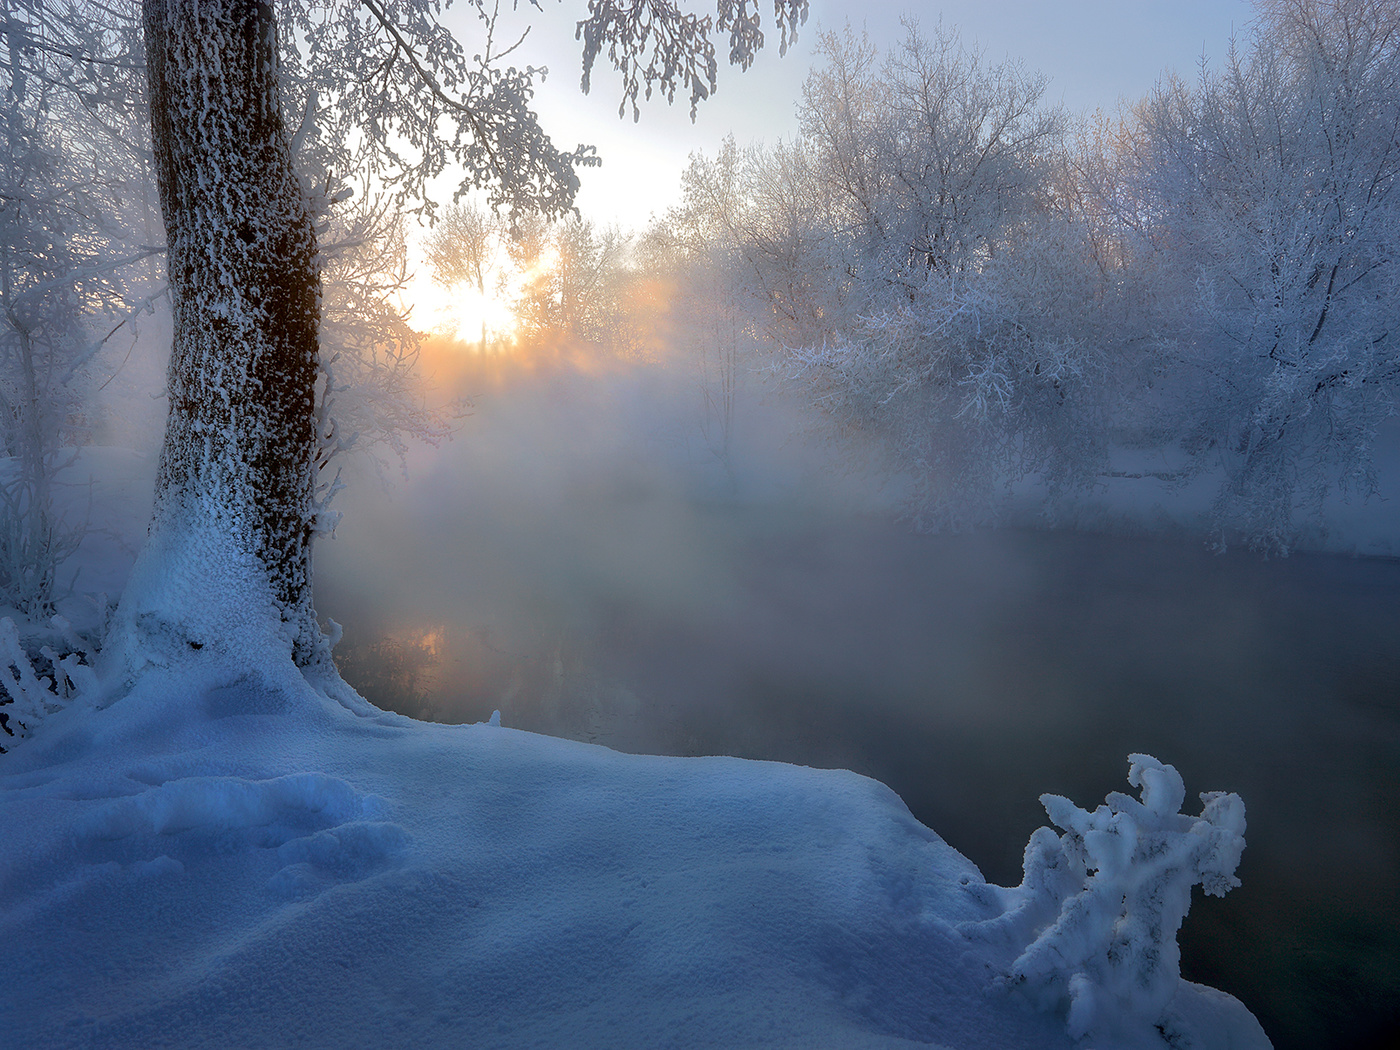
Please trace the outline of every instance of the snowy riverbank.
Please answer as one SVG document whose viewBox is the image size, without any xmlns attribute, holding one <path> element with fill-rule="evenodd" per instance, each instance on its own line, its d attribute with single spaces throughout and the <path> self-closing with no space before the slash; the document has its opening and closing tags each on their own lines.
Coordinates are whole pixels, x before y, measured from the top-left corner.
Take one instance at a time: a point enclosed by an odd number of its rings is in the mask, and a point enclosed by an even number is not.
<svg viewBox="0 0 1400 1050">
<path fill-rule="evenodd" d="M 0 907 L 0 964 L 6 976 L 0 1027 L 24 1047 L 586 1047 L 737 1046 L 850 1047 L 1264 1047 L 1268 1040 L 1238 1001 L 1196 985 L 1180 984 L 1167 1009 L 1167 1043 L 1150 1027 L 1115 1030 L 1077 1042 L 1066 1033 L 1066 1002 L 1041 1010 L 1004 977 L 1025 945 L 1026 895 L 988 886 L 974 866 L 916 821 L 888 788 L 852 773 L 737 760 L 640 757 L 489 725 L 444 727 L 339 704 L 282 665 L 214 647 L 169 670 L 150 669 L 128 693 L 60 711 L 2 760 L 0 783 L 6 822 Z"/>
</svg>

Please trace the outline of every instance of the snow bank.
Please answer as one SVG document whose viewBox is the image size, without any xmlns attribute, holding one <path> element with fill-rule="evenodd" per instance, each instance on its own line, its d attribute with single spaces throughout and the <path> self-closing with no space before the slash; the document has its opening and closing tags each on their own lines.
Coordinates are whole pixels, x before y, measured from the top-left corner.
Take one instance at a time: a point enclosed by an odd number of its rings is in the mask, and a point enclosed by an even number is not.
<svg viewBox="0 0 1400 1050">
<path fill-rule="evenodd" d="M 439 726 L 363 709 L 358 715 L 279 661 L 208 646 L 50 714 L 43 731 L 0 760 L 0 804 L 7 820 L 0 848 L 0 1025 L 9 1045 L 55 1047 L 835 1047 L 1060 1048 L 1267 1047 L 1255 1021 L 1235 1000 L 1183 983 L 1171 992 L 1172 1030 L 1130 1031 L 1122 1041 L 1089 1043 L 1068 1032 L 1063 1004 L 1032 1002 L 1005 979 L 1016 954 L 1010 917 L 1036 911 L 1064 945 L 1074 940 L 1049 902 L 1075 899 L 1054 877 L 1015 891 L 987 885 L 975 867 L 918 822 L 887 787 L 851 773 L 722 758 L 690 759 L 632 756 L 492 725 Z M 1185 828 L 1146 792 L 1141 811 L 1109 801 L 1140 841 Z M 1095 851 L 1100 818 L 1057 811 Z M 1039 836 L 1037 871 L 1071 862 Z M 1063 978 L 1034 968 L 1048 990 Z M 1080 954 L 1079 971 L 1107 982 Z M 1149 782 L 1168 767 L 1142 765 Z"/>
<path fill-rule="evenodd" d="M 1056 526 L 1081 531 L 1208 538 L 1213 543 L 1221 539 L 1212 523 L 1213 508 L 1226 480 L 1223 468 L 1203 469 L 1178 448 L 1111 448 L 1111 473 L 1102 476 L 1092 491 L 1062 498 L 1051 515 Z M 1380 424 L 1372 450 L 1376 494 L 1329 490 L 1318 509 L 1300 504 L 1296 509 L 1298 530 L 1289 549 L 1388 558 L 1400 556 L 1400 520 L 1393 503 L 1400 490 L 1400 419 L 1399 415 Z M 1034 528 L 1043 527 L 1047 519 L 1047 487 L 1036 479 L 1026 479 L 1011 486 L 1008 522 Z M 1239 541 L 1227 534 L 1230 543 Z"/>
</svg>

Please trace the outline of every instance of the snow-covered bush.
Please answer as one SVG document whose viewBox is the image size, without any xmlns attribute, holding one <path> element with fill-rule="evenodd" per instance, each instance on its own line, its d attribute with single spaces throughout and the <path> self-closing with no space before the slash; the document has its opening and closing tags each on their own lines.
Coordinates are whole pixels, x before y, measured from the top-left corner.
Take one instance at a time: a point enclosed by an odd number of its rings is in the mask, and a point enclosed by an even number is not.
<svg viewBox="0 0 1400 1050">
<path fill-rule="evenodd" d="M 1031 838 L 1025 853 L 1024 878 L 1011 910 L 993 923 L 1005 936 L 1018 934 L 1030 941 L 1010 966 L 1010 983 L 1043 1009 L 1066 1010 L 1069 1036 L 1133 1042 L 1157 1030 L 1168 1037 L 1173 1027 L 1169 1005 L 1178 991 L 1180 954 L 1175 937 L 1189 908 L 1192 888 L 1199 883 L 1206 893 L 1219 896 L 1240 883 L 1234 874 L 1244 847 L 1245 816 L 1243 801 L 1234 793 L 1203 792 L 1200 816 L 1183 815 L 1184 782 L 1175 768 L 1145 754 L 1130 755 L 1129 783 L 1141 790 L 1141 800 L 1113 791 L 1095 811 L 1086 811 L 1060 795 L 1046 794 L 1040 798 L 1060 835 L 1042 827 Z"/>
<path fill-rule="evenodd" d="M 40 721 L 79 693 L 96 687 L 96 679 L 92 667 L 94 652 L 63 616 L 54 616 L 45 629 L 26 624 L 25 639 L 21 638 L 20 629 L 10 617 L 0 618 L 0 709 L 0 730 L 11 739 L 29 735 Z M 0 745 L 0 754 L 7 749 Z"/>
</svg>

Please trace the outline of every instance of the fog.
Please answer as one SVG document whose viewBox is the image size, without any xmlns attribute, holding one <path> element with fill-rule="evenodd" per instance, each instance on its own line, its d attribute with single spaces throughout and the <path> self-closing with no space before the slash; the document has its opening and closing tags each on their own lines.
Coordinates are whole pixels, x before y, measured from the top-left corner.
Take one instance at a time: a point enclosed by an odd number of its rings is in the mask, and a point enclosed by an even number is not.
<svg viewBox="0 0 1400 1050">
<path fill-rule="evenodd" d="M 500 707 L 507 724 L 577 735 L 589 723 L 594 738 L 623 746 L 654 747 L 661 743 L 639 726 L 634 703 L 602 678 L 619 670 L 603 666 L 633 624 L 677 624 L 704 631 L 749 615 L 754 545 L 771 536 L 821 535 L 835 517 L 890 510 L 893 498 L 866 456 L 858 461 L 815 439 L 798 405 L 764 374 L 748 370 L 732 388 L 726 413 L 699 368 L 468 357 L 443 385 L 471 399 L 471 406 L 451 442 L 411 449 L 403 477 L 392 466 L 377 476 L 361 464 L 337 505 L 345 513 L 334 538 L 317 548 L 317 607 L 346 626 L 345 651 L 385 636 L 408 650 L 430 637 L 436 655 L 423 667 L 436 717 L 449 721 L 484 718 Z"/>
<path fill-rule="evenodd" d="M 499 709 L 503 724 L 639 752 L 734 755 L 856 769 L 892 785 L 920 818 L 1002 883 L 1017 883 L 1024 840 L 1045 819 L 1036 797 L 1047 790 L 1088 802 L 1122 786 L 1127 753 L 1142 750 L 1179 766 L 1191 791 L 1236 790 L 1250 809 L 1242 887 L 1222 902 L 1198 900 L 1183 932 L 1186 975 L 1233 991 L 1258 1013 L 1279 1047 L 1364 1045 L 1395 1022 L 1390 969 L 1400 947 L 1400 924 L 1390 904 L 1400 891 L 1400 561 L 1308 554 L 1270 561 L 1245 552 L 1212 555 L 1199 538 L 1007 529 L 963 535 L 918 535 L 898 519 L 900 486 L 855 435 L 824 439 L 810 412 L 758 369 L 738 368 L 728 429 L 703 371 L 690 363 L 604 366 L 469 358 L 444 384 L 473 398 L 452 442 L 411 452 L 406 475 L 360 472 L 340 502 L 345 519 L 317 554 L 318 609 L 346 630 L 337 656 L 347 677 L 380 704 L 446 722 L 483 720 Z"/>
<path fill-rule="evenodd" d="M 1132 526 L 1112 500 L 1079 520 L 1116 523 L 1114 531 L 1035 529 L 1032 513 L 999 530 L 928 536 L 899 518 L 906 487 L 864 434 L 831 432 L 801 392 L 750 355 L 722 369 L 696 347 L 640 363 L 551 354 L 474 355 L 465 348 L 428 344 L 422 365 L 433 399 L 471 399 L 450 442 L 409 446 L 406 462 L 347 459 L 339 527 L 316 547 L 317 610 L 345 628 L 335 656 L 345 676 L 374 702 L 416 717 L 470 723 L 500 710 L 503 724 L 640 753 L 735 755 L 857 770 L 892 786 L 917 816 L 1004 885 L 1019 882 L 1021 851 L 1031 831 L 1047 821 L 1036 798 L 1048 790 L 1087 804 L 1123 787 L 1128 753 L 1149 752 L 1181 769 L 1189 791 L 1234 790 L 1246 800 L 1249 825 L 1240 886 L 1223 900 L 1197 898 L 1181 935 L 1185 975 L 1239 995 L 1282 1049 L 1381 1045 L 1400 1019 L 1393 993 L 1400 941 L 1400 560 L 1311 553 L 1268 559 L 1245 551 L 1211 554 L 1200 534 Z M 157 355 L 136 355 L 105 389 L 99 437 L 114 447 L 86 449 L 74 464 L 71 494 L 91 517 L 77 588 L 117 594 L 145 524 L 162 412 Z"/>
</svg>

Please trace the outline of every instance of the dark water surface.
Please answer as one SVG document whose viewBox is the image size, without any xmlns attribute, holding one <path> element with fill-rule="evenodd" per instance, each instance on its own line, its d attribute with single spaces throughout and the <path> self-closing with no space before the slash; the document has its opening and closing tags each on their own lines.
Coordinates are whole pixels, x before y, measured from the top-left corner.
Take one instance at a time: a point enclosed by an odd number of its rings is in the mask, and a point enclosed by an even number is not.
<svg viewBox="0 0 1400 1050">
<path fill-rule="evenodd" d="M 1222 899 L 1196 897 L 1180 938 L 1185 976 L 1230 991 L 1254 1011 L 1280 1050 L 1400 1046 L 1400 562 L 1305 554 L 1271 561 L 1245 552 L 1216 556 L 1194 542 L 1019 531 L 927 537 L 874 517 L 764 513 L 717 505 L 701 512 L 695 543 L 724 556 L 698 559 L 690 574 L 643 588 L 584 571 L 555 586 L 551 573 L 525 574 L 516 606 L 503 612 L 483 578 L 445 573 L 442 588 L 480 585 L 484 598 L 458 606 L 420 584 L 411 607 L 433 610 L 424 621 L 402 622 L 357 565 L 352 541 L 317 583 L 323 611 L 346 624 L 346 676 L 380 703 L 446 721 L 478 721 L 500 707 L 505 725 L 602 742 L 623 750 L 683 754 L 725 754 L 854 769 L 894 787 L 916 816 L 1003 885 L 1019 882 L 1023 844 L 1046 819 L 1037 796 L 1054 791 L 1092 809 L 1111 790 L 1126 790 L 1127 754 L 1146 751 L 1180 769 L 1189 793 L 1226 789 L 1243 795 L 1249 821 L 1240 887 Z M 463 539 L 463 560 L 497 558 L 488 546 Z M 443 544 L 431 530 L 400 543 Z"/>
</svg>

